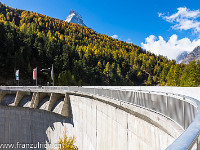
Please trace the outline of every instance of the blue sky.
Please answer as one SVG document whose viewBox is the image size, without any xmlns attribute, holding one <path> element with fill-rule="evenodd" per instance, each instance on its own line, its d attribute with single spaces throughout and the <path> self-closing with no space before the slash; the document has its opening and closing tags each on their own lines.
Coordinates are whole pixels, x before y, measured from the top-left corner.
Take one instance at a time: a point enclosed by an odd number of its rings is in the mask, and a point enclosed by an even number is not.
<svg viewBox="0 0 200 150">
<path fill-rule="evenodd" d="M 175 26 L 180 24 L 180 19 L 178 22 L 176 18 L 170 20 L 169 17 L 174 14 L 179 13 L 181 18 L 184 20 L 184 13 L 192 13 L 197 11 L 200 9 L 200 0 L 150 0 L 142 0 L 138 1 L 134 0 L 121 1 L 115 0 L 106 1 L 82 0 L 17 0 L 0 0 L 0 1 L 8 6 L 15 8 L 37 12 L 56 18 L 63 20 L 67 17 L 71 9 L 75 10 L 82 15 L 85 24 L 99 33 L 105 34 L 109 36 L 117 35 L 120 40 L 127 41 L 131 42 L 157 54 L 167 55 L 169 58 L 175 58 L 180 52 L 185 51 L 191 51 L 196 45 L 200 45 L 199 34 L 200 31 L 198 31 L 193 27 L 183 28 Z M 190 20 L 194 20 L 194 22 L 198 22 L 199 18 L 199 14 L 197 12 L 197 16 L 189 19 Z M 185 8 L 186 11 L 179 11 L 178 8 Z M 188 42 L 188 48 L 183 45 Z M 162 13 L 159 18 L 158 13 Z M 171 37 L 171 43 L 168 42 Z M 169 57 L 167 53 L 170 53 Z"/>
</svg>

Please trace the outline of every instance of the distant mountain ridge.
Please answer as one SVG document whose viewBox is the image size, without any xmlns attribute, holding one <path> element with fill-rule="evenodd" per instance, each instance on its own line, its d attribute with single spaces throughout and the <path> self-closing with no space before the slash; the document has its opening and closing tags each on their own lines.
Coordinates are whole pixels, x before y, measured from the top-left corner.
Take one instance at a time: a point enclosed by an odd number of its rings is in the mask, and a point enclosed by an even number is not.
<svg viewBox="0 0 200 150">
<path fill-rule="evenodd" d="M 186 58 L 181 61 L 181 63 L 187 64 L 192 61 L 195 60 L 196 61 L 200 60 L 200 46 L 197 46 L 193 51 L 188 54 Z"/>
<path fill-rule="evenodd" d="M 187 57 L 188 53 L 189 52 L 185 51 L 181 53 L 176 57 L 176 61 L 179 65 L 183 60 L 184 59 Z"/>
<path fill-rule="evenodd" d="M 86 26 L 83 22 L 82 16 L 77 12 L 75 10 L 71 10 L 68 16 L 65 21 L 69 23 L 69 22 L 78 24 L 86 27 Z"/>
</svg>

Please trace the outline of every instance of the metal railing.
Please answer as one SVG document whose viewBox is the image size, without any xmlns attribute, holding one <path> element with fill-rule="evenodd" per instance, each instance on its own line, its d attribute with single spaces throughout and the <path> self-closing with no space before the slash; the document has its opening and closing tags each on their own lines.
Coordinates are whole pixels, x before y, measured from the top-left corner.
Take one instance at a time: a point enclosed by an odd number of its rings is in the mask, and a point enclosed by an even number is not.
<svg viewBox="0 0 200 150">
<path fill-rule="evenodd" d="M 17 91 L 29 91 L 33 92 L 37 91 L 44 92 L 57 92 L 61 93 L 70 92 L 74 93 L 78 92 L 84 94 L 84 93 L 89 94 L 106 97 L 131 104 L 136 105 L 163 115 L 164 116 L 172 120 L 181 126 L 185 130 L 182 135 L 177 138 L 167 149 L 170 150 L 175 150 L 196 149 L 200 149 L 200 136 L 199 138 L 200 132 L 200 102 L 193 98 L 186 96 L 178 94 L 151 91 L 131 90 L 131 88 L 124 89 L 112 87 L 112 88 L 106 87 L 108 88 L 94 87 L 78 87 L 72 86 L 60 87 L 53 86 L 55 87 L 39 87 L 33 86 L 31 87 L 0 87 L 0 90 Z"/>
</svg>

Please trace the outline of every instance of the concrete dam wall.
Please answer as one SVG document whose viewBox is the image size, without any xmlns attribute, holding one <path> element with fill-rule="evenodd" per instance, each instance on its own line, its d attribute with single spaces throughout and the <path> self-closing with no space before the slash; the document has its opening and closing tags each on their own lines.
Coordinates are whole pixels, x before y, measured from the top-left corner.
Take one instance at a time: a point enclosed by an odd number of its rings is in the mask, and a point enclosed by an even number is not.
<svg viewBox="0 0 200 150">
<path fill-rule="evenodd" d="M 120 92 L 120 98 L 124 99 L 124 101 L 116 99 L 117 95 L 112 89 L 112 99 L 107 92 L 107 96 L 103 93 L 102 89 L 94 93 L 94 89 L 84 88 L 78 89 L 75 87 L 61 89 L 60 87 L 43 88 L 39 87 L 1 87 L 0 96 L 0 123 L 2 128 L 0 128 L 0 142 L 3 143 L 21 144 L 26 143 L 48 143 L 53 145 L 58 143 L 59 137 L 62 137 L 65 130 L 67 131 L 67 135 L 76 137 L 76 144 L 80 150 L 113 150 L 148 149 L 165 149 L 177 139 L 191 123 L 194 120 L 197 110 L 192 102 L 187 102 L 188 105 L 184 108 L 190 111 L 189 115 L 190 119 L 181 120 L 181 118 L 175 117 L 175 119 L 161 114 L 172 106 L 173 102 L 169 100 L 170 95 L 157 94 L 161 96 L 156 97 L 155 94 L 135 91 L 123 93 Z M 159 108 L 153 106 L 161 106 L 163 112 L 158 114 Z M 158 105 L 158 101 L 167 101 L 164 103 Z M 182 99 L 179 97 L 170 96 L 175 99 Z M 127 94 L 131 101 L 128 102 Z M 51 149 L 42 147 L 39 149 Z M 150 109 L 144 106 L 148 105 Z M 140 105 L 136 104 L 140 101 Z M 172 113 L 167 115 L 174 115 Z"/>
</svg>

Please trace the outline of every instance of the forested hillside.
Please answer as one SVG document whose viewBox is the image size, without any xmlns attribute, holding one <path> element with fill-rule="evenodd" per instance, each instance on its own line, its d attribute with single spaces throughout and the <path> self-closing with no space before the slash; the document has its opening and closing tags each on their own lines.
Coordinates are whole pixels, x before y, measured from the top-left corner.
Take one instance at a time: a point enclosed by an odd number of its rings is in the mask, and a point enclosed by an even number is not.
<svg viewBox="0 0 200 150">
<path fill-rule="evenodd" d="M 33 85 L 32 74 L 32 69 L 38 66 L 38 70 L 51 67 L 54 63 L 54 73 L 56 84 L 54 85 L 156 85 L 193 86 L 200 86 L 200 62 L 192 62 L 188 65 L 178 64 L 174 61 L 169 60 L 162 56 L 157 56 L 148 52 L 133 44 L 114 39 L 106 35 L 100 34 L 91 29 L 76 24 L 70 23 L 33 12 L 13 9 L 0 3 L 0 85 L 11 85 L 16 84 L 14 72 L 15 73 L 16 68 L 20 70 L 20 81 L 21 85 Z M 49 72 L 45 73 L 38 71 L 38 84 L 45 85 L 47 81 L 51 81 Z"/>
</svg>

